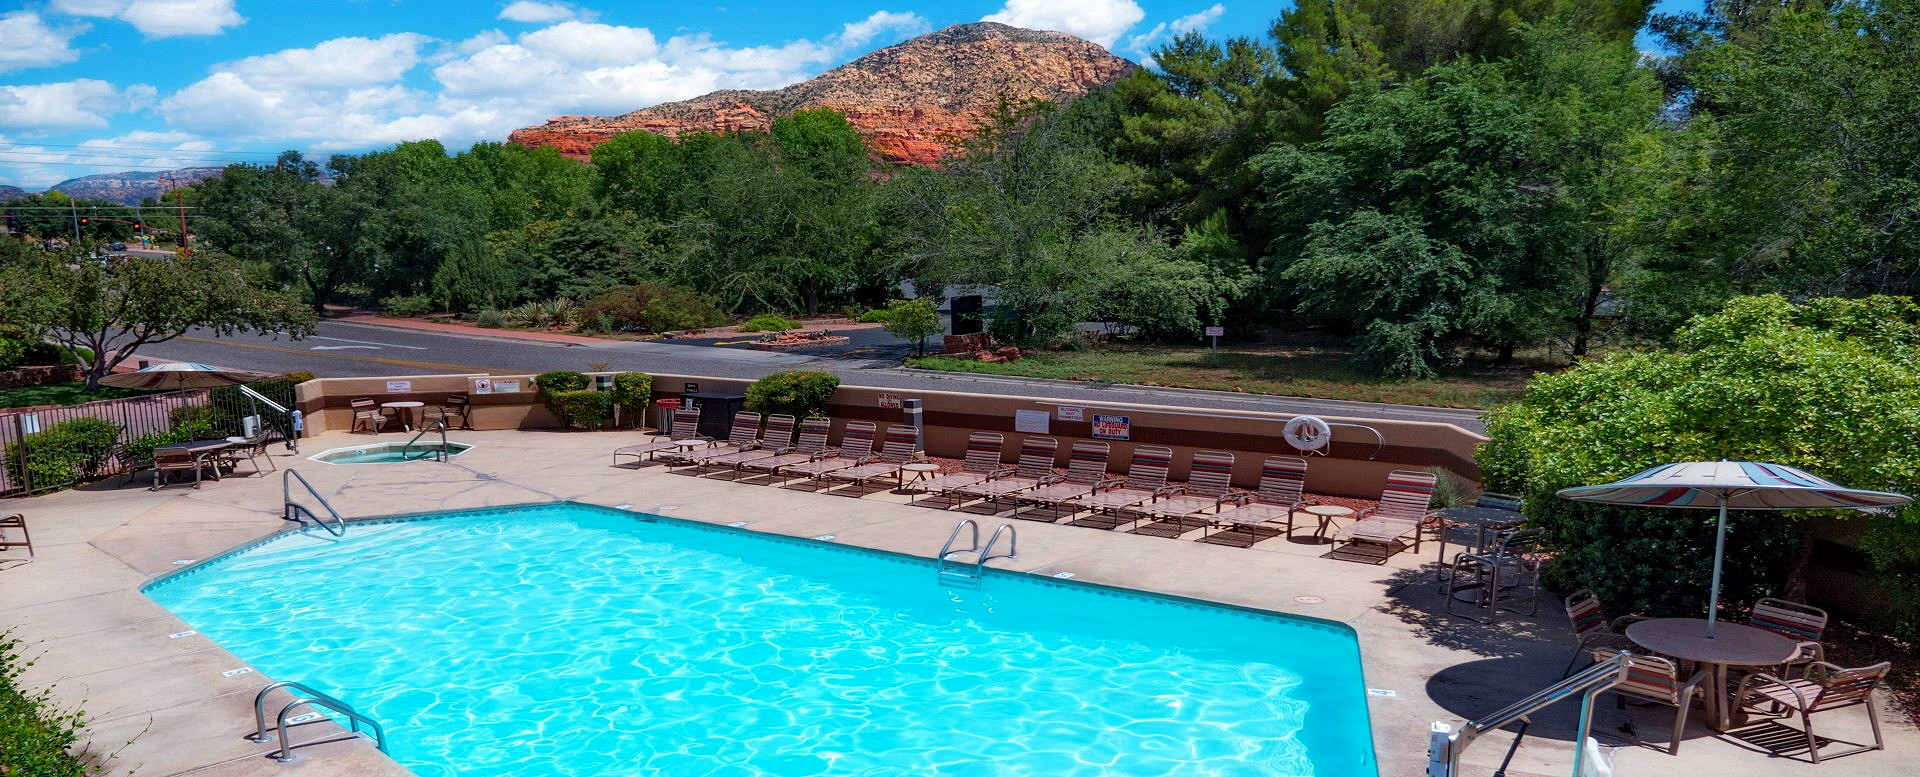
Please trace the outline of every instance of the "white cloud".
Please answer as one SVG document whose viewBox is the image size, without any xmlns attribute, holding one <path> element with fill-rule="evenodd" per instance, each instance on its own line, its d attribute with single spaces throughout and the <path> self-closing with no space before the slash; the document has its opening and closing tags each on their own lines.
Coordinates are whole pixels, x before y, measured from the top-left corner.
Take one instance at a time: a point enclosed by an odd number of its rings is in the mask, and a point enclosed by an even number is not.
<svg viewBox="0 0 1920 777">
<path fill-rule="evenodd" d="M 141 107 L 152 102 L 156 91 L 150 86 L 138 84 L 121 91 L 106 81 L 94 79 L 77 79 L 71 81 L 34 85 L 0 85 L 0 130 L 36 132 L 104 128 L 112 114 Z"/>
<path fill-rule="evenodd" d="M 234 0 L 53 0 L 51 10 L 72 15 L 118 19 L 133 26 L 149 38 L 218 34 L 245 21 L 234 7 Z"/>
<path fill-rule="evenodd" d="M 577 9 L 565 4 L 557 3 L 536 2 L 532 0 L 516 0 L 503 8 L 497 17 L 503 20 L 527 23 L 546 23 L 586 18 L 594 18 L 595 14 Z"/>
<path fill-rule="evenodd" d="M 74 61 L 78 56 L 69 46 L 70 39 L 86 29 L 82 26 L 67 28 L 56 28 L 48 25 L 40 15 L 29 11 L 12 11 L 0 15 L 0 73 L 29 68 L 56 65 Z"/>
<path fill-rule="evenodd" d="M 1162 22 L 1157 24 L 1147 32 L 1130 37 L 1124 47 L 1131 52 L 1143 54 L 1148 53 L 1149 49 L 1176 35 L 1191 32 L 1201 32 L 1224 15 L 1226 9 L 1220 4 L 1216 4 L 1204 10 L 1177 18 L 1169 22 Z"/>
<path fill-rule="evenodd" d="M 1017 27 L 1064 32 L 1110 47 L 1125 32 L 1143 19 L 1146 14 L 1134 0 L 1007 0 L 1002 9 L 985 17 L 981 21 L 1002 23 Z"/>
<path fill-rule="evenodd" d="M 519 46 L 534 53 L 575 65 L 587 67 L 624 64 L 656 58 L 659 48 L 652 32 L 645 28 L 617 26 L 573 21 L 568 21 L 523 35 Z"/>
<path fill-rule="evenodd" d="M 0 156 L 38 160 L 11 162 L 0 169 L 0 183 L 31 189 L 40 189 L 71 178 L 92 174 L 122 171 L 224 166 L 228 160 L 207 141 L 179 132 L 133 131 L 116 136 L 82 141 L 77 147 L 51 147 L 19 143 L 0 135 Z"/>
<path fill-rule="evenodd" d="M 875 12 L 865 19 L 845 24 L 837 39 L 839 45 L 850 48 L 863 46 L 888 31 L 908 35 L 916 35 L 930 31 L 930 25 L 926 19 L 913 12 L 899 13 L 882 10 Z"/>
<path fill-rule="evenodd" d="M 320 88 L 380 84 L 398 79 L 420 62 L 420 48 L 433 39 L 414 33 L 394 33 L 375 39 L 356 37 L 340 38 L 324 41 L 311 48 L 285 50 L 271 54 L 246 58 L 215 69 L 237 75 L 251 83 L 282 87 Z"/>
</svg>

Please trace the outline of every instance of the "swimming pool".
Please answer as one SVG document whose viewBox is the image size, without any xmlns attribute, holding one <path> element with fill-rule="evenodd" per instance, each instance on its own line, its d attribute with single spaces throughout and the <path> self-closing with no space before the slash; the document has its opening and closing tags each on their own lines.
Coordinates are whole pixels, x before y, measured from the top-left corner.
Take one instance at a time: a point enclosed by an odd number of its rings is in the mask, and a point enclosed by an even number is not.
<svg viewBox="0 0 1920 777">
<path fill-rule="evenodd" d="M 385 725 L 395 759 L 422 775 L 985 775 L 1375 775 L 1356 638 L 1343 626 L 1013 574 L 992 573 L 976 591 L 938 586 L 930 561 L 574 504 L 554 504 L 353 525 L 342 542 L 287 535 L 152 583 L 145 593 L 275 680 L 298 680 L 347 701 Z"/>
<path fill-rule="evenodd" d="M 309 458 L 315 461 L 336 464 L 359 464 L 392 463 L 422 460 L 432 460 L 442 447 L 440 443 L 420 441 L 413 444 L 389 442 L 326 450 Z M 473 447 L 469 444 L 448 441 L 445 448 L 449 457 L 460 455 Z"/>
</svg>

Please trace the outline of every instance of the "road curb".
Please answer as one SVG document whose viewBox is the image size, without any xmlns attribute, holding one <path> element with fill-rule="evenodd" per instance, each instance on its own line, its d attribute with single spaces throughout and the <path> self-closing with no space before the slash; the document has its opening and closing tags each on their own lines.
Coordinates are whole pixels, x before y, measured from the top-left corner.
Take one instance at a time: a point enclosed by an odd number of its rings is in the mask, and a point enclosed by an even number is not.
<svg viewBox="0 0 1920 777">
<path fill-rule="evenodd" d="M 1115 389 L 1148 393 L 1163 393 L 1181 396 L 1227 398 L 1240 400 L 1255 399 L 1290 400 L 1308 402 L 1331 403 L 1354 407 L 1358 412 L 1388 410 L 1404 412 L 1409 410 L 1442 414 L 1460 414 L 1464 420 L 1480 422 L 1487 411 L 1474 409 L 1372 402 L 1319 397 L 1224 391 L 1111 382 L 1082 381 L 1028 377 L 897 367 L 890 371 L 927 379 L 968 380 L 1022 384 L 1035 384 L 1087 390 Z"/>
</svg>

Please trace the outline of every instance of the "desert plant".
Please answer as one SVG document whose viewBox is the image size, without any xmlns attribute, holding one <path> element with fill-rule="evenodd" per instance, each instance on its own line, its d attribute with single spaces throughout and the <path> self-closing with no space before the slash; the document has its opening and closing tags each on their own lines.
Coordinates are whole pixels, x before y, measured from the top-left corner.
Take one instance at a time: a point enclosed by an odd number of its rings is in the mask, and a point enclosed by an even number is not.
<svg viewBox="0 0 1920 777">
<path fill-rule="evenodd" d="M 433 310 L 433 302 L 431 298 L 425 295 L 414 295 L 410 296 L 392 295 L 381 301 L 382 309 L 381 315 L 395 317 L 411 317 L 425 315 Z"/>
<path fill-rule="evenodd" d="M 1474 497 L 1467 484 L 1450 470 L 1443 467 L 1433 466 L 1424 469 L 1435 477 L 1436 483 L 1430 506 L 1434 509 L 1441 509 L 1470 505 Z"/>
<path fill-rule="evenodd" d="M 509 317 L 505 312 L 492 308 L 487 308 L 478 312 L 475 322 L 478 327 L 485 328 L 504 328 L 509 325 Z"/>
<path fill-rule="evenodd" d="M 750 319 L 740 327 L 742 332 L 776 332 L 802 328 L 800 323 L 772 314 L 761 314 Z"/>
<path fill-rule="evenodd" d="M 621 411 L 625 419 L 637 425 L 644 422 L 646 411 L 651 395 L 652 376 L 637 372 L 621 372 L 614 375 L 611 400 Z"/>
<path fill-rule="evenodd" d="M 834 374 L 822 371 L 786 371 L 769 374 L 751 384 L 746 393 L 745 410 L 767 414 L 789 414 L 799 418 L 825 416 L 826 404 L 837 389 L 840 380 Z"/>
</svg>

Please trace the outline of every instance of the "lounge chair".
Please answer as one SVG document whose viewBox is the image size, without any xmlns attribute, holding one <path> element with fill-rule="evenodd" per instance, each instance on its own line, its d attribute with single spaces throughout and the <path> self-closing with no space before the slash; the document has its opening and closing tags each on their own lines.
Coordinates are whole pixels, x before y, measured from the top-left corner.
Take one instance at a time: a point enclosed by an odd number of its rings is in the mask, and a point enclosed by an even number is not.
<svg viewBox="0 0 1920 777">
<path fill-rule="evenodd" d="M 459 428 L 465 430 L 473 430 L 470 419 L 470 399 L 466 393 L 455 393 L 447 396 L 439 405 L 426 407 L 422 414 L 422 426 L 429 427 L 433 421 L 439 421 L 447 425 L 449 429 L 456 428 L 452 419 L 459 418 Z"/>
<path fill-rule="evenodd" d="M 1611 689 L 1616 695 L 1617 702 L 1623 707 L 1628 696 L 1676 707 L 1676 716 L 1667 753 L 1677 756 L 1693 700 L 1702 694 L 1702 686 L 1708 679 L 1710 673 L 1702 669 L 1683 680 L 1678 664 L 1669 659 L 1655 656 L 1629 655 L 1625 680 Z M 1593 651 L 1596 661 L 1609 661 L 1614 659 L 1618 651 L 1604 649 Z"/>
<path fill-rule="evenodd" d="M 24 547 L 27 551 L 30 558 L 35 555 L 30 535 L 23 514 L 16 513 L 0 519 L 0 550 L 15 547 Z M 7 538 L 8 529 L 19 529 L 21 539 L 15 540 Z"/>
<path fill-rule="evenodd" d="M 673 411 L 670 434 L 656 435 L 649 442 L 618 448 L 613 452 L 615 465 L 621 456 L 633 456 L 638 461 L 653 459 L 657 453 L 672 451 L 678 451 L 680 446 L 674 444 L 674 440 L 704 439 L 697 430 L 700 414 L 698 408 L 678 408 Z"/>
<path fill-rule="evenodd" d="M 832 469 L 822 474 L 825 479 L 850 483 L 853 487 L 835 493 L 848 496 L 857 496 L 873 492 L 872 485 L 876 480 L 889 477 L 900 478 L 902 473 L 901 466 L 913 460 L 920 447 L 919 428 L 906 424 L 892 424 L 887 430 L 882 448 L 879 453 L 863 458 L 852 467 Z"/>
<path fill-rule="evenodd" d="M 1234 498 L 1230 496 L 1231 480 L 1235 459 L 1232 453 L 1202 450 L 1195 453 L 1189 467 L 1189 479 L 1180 492 L 1142 506 L 1138 510 L 1154 520 L 1149 524 L 1133 529 L 1131 533 L 1172 538 L 1176 538 L 1195 528 L 1205 529 L 1213 524 L 1212 518 L 1196 515 L 1208 511 L 1216 513 Z"/>
<path fill-rule="evenodd" d="M 1770 597 L 1755 602 L 1747 624 L 1796 640 L 1800 650 L 1794 658 L 1772 673 L 1789 678 L 1794 667 L 1802 667 L 1825 660 L 1822 639 L 1829 620 L 1828 614 L 1820 608 Z"/>
<path fill-rule="evenodd" d="M 1432 472 L 1397 470 L 1390 473 L 1380 501 L 1377 505 L 1362 512 L 1355 523 L 1340 532 L 1335 539 L 1346 544 L 1335 549 L 1336 554 L 1384 564 L 1389 557 L 1407 545 L 1407 540 L 1411 539 L 1411 549 L 1418 554 L 1423 527 L 1426 523 L 1437 479 Z M 1378 547 L 1378 555 L 1356 551 L 1365 547 Z"/>
<path fill-rule="evenodd" d="M 1167 478 L 1173 455 L 1172 449 L 1161 446 L 1136 446 L 1131 453 L 1128 473 L 1123 480 L 1098 483 L 1094 492 L 1083 497 L 1078 502 L 1092 513 L 1074 521 L 1070 525 L 1112 529 L 1132 523 L 1146 517 L 1146 513 L 1133 508 L 1181 492 L 1182 485 L 1168 485 Z"/>
<path fill-rule="evenodd" d="M 1267 539 L 1282 536 L 1291 537 L 1294 530 L 1293 516 L 1300 508 L 1315 503 L 1303 496 L 1308 463 L 1304 458 L 1290 456 L 1269 456 L 1263 462 L 1260 482 L 1256 492 L 1230 495 L 1227 499 L 1235 506 L 1221 508 L 1214 516 L 1210 529 L 1219 529 L 1200 538 L 1203 542 L 1241 547 L 1247 547 Z M 1285 529 L 1278 528 L 1277 523 L 1284 523 Z"/>
<path fill-rule="evenodd" d="M 670 464 L 676 462 L 689 465 L 698 465 L 704 458 L 734 453 L 758 447 L 763 418 L 761 413 L 746 411 L 736 413 L 729 428 L 728 439 L 723 442 L 714 442 L 703 448 L 680 448 L 671 452 L 663 452 L 656 457 L 666 459 Z"/>
<path fill-rule="evenodd" d="M 793 415 L 775 414 L 766 417 L 761 437 L 749 446 L 729 452 L 724 449 L 713 449 L 718 453 L 707 453 L 694 457 L 694 464 L 699 468 L 723 467 L 736 474 L 744 464 L 750 461 L 779 455 L 793 450 L 793 433 L 796 421 Z"/>
<path fill-rule="evenodd" d="M 1026 437 L 1022 442 L 1017 464 L 1012 473 L 997 475 L 983 482 L 952 489 L 946 493 L 964 497 L 985 499 L 989 505 L 997 507 L 1001 501 L 1014 497 L 1038 487 L 1054 474 L 1053 467 L 1058 450 L 1058 440 L 1050 437 Z"/>
<path fill-rule="evenodd" d="M 817 482 L 829 472 L 856 466 L 873 455 L 873 446 L 877 429 L 874 423 L 866 421 L 847 422 L 843 430 L 841 443 L 838 448 L 829 448 L 810 460 L 780 467 L 778 474 L 804 478 L 814 482 L 812 488 L 817 490 L 821 485 Z"/>
<path fill-rule="evenodd" d="M 802 422 L 797 444 L 792 448 L 772 456 L 751 459 L 741 462 L 738 466 L 739 471 L 772 474 L 778 473 L 781 468 L 791 465 L 801 464 L 826 457 L 828 437 L 830 433 L 831 421 L 826 418 L 810 418 Z"/>
<path fill-rule="evenodd" d="M 949 495 L 964 487 L 982 483 L 994 477 L 1013 473 L 1015 468 L 1007 467 L 1001 461 L 1004 448 L 1004 435 L 992 432 L 974 432 L 969 435 L 964 460 L 960 471 L 917 482 L 911 486 L 924 494 Z M 955 496 L 947 507 L 958 505 L 962 497 Z"/>
<path fill-rule="evenodd" d="M 1624 635 L 1624 628 L 1641 618 L 1633 616 L 1623 616 L 1610 620 L 1606 618 L 1600 602 L 1590 590 L 1581 590 L 1568 595 L 1564 605 L 1577 644 L 1562 677 L 1569 675 L 1580 658 L 1601 650 L 1620 652 L 1641 650 Z"/>
<path fill-rule="evenodd" d="M 1889 662 L 1849 669 L 1819 660 L 1808 665 L 1804 679 L 1785 679 L 1762 673 L 1747 676 L 1739 685 L 1733 706 L 1744 714 L 1750 702 L 1764 706 L 1750 711 L 1786 717 L 1798 714 L 1813 764 L 1825 759 L 1885 748 L 1873 693 L 1883 684 L 1891 666 Z M 1821 742 L 1812 729 L 1812 714 L 1854 706 L 1866 707 L 1874 743 L 1824 755 L 1820 752 Z"/>
<path fill-rule="evenodd" d="M 364 429 L 370 433 L 378 434 L 390 418 L 373 398 L 365 397 L 352 399 L 350 403 L 353 413 L 350 432 Z"/>
<path fill-rule="evenodd" d="M 1020 494 L 1017 498 L 1019 502 L 1048 510 L 1052 515 L 1049 522 L 1081 508 L 1074 501 L 1094 493 L 1112 477 L 1107 474 L 1110 444 L 1098 441 L 1082 440 L 1074 443 L 1069 459 L 1068 472 L 1063 475 L 1057 474 L 1043 478 L 1038 489 Z"/>
</svg>

